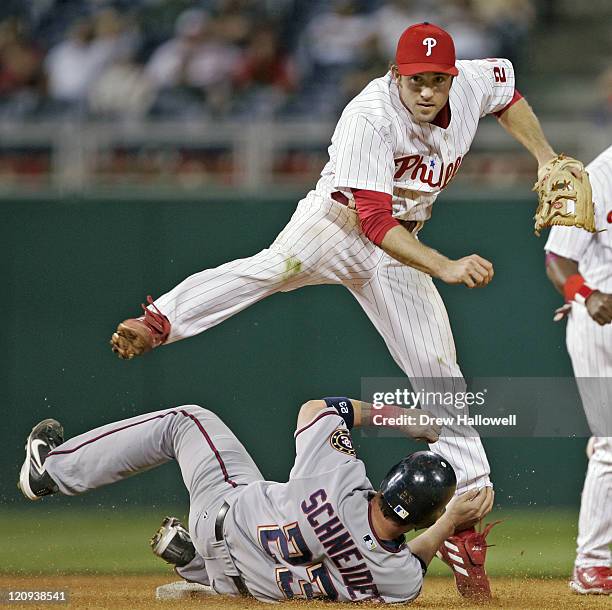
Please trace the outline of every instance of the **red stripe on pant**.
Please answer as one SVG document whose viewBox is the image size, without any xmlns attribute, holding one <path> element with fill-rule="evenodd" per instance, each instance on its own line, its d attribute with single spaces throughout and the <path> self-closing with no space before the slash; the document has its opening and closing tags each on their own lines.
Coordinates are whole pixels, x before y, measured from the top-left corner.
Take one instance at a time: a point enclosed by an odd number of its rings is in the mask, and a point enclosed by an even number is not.
<svg viewBox="0 0 612 610">
<path fill-rule="evenodd" d="M 115 429 L 106 432 L 94 438 L 84 442 L 73 449 L 67 450 L 52 451 L 48 454 L 47 458 L 55 455 L 70 454 L 85 446 L 117 432 L 145 423 L 171 415 L 181 414 L 194 422 L 206 440 L 210 448 L 213 452 L 223 474 L 224 480 L 233 487 L 237 487 L 239 485 L 230 478 L 225 465 L 221 456 L 209 435 L 197 418 L 183 410 L 171 411 L 159 415 Z"/>
</svg>

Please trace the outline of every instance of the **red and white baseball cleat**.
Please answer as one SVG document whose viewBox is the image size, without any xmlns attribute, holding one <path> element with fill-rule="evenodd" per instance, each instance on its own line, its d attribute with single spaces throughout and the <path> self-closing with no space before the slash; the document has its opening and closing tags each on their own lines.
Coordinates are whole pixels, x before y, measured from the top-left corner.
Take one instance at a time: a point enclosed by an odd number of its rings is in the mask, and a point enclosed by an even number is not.
<svg viewBox="0 0 612 610">
<path fill-rule="evenodd" d="M 166 341 L 171 329 L 170 322 L 154 304 L 152 297 L 148 296 L 147 301 L 151 308 L 142 305 L 144 316 L 128 319 L 120 323 L 112 337 L 110 343 L 114 352 L 122 359 L 131 359 L 135 356 L 148 352 L 162 344 Z"/>
<path fill-rule="evenodd" d="M 491 595 L 489 580 L 484 567 L 487 549 L 486 538 L 492 528 L 501 521 L 497 521 L 487 525 L 480 533 L 473 528 L 462 531 L 450 537 L 444 541 L 437 552 L 437 556 L 449 566 L 453 571 L 457 588 L 460 594 L 464 597 L 479 601 L 490 599 Z"/>
<path fill-rule="evenodd" d="M 612 568 L 605 566 L 592 566 L 583 568 L 575 567 L 572 579 L 569 584 L 570 588 L 577 593 L 582 594 L 589 594 L 612 595 Z"/>
</svg>

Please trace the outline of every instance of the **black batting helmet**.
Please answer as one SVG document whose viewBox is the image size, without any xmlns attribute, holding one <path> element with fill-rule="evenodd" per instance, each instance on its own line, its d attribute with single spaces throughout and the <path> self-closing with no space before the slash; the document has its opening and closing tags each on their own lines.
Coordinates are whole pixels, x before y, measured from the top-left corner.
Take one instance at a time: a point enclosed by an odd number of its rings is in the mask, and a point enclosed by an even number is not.
<svg viewBox="0 0 612 610">
<path fill-rule="evenodd" d="M 456 476 L 452 467 L 442 456 L 430 451 L 418 451 L 403 459 L 390 470 L 380 485 L 383 501 L 393 512 L 398 520 L 406 524 L 413 524 L 416 529 L 428 527 L 434 523 L 443 512 L 446 505 L 454 494 L 456 487 Z"/>
</svg>

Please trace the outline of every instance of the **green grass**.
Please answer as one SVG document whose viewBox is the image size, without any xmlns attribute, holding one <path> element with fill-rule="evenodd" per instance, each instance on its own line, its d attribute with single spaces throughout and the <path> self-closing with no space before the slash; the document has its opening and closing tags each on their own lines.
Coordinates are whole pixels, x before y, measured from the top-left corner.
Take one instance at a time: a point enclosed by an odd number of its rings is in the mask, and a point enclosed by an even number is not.
<svg viewBox="0 0 612 610">
<path fill-rule="evenodd" d="M 493 528 L 487 539 L 488 543 L 494 546 L 488 550 L 486 567 L 489 574 L 494 576 L 565 577 L 571 574 L 575 554 L 578 514 L 573 510 L 549 509 L 523 509 L 521 510 L 496 510 L 489 521 L 503 519 L 502 523 Z M 432 562 L 429 573 L 436 575 L 448 574 L 448 568 L 438 560 Z"/>
<path fill-rule="evenodd" d="M 137 509 L 87 509 L 47 510 L 41 505 L 20 511 L 0 509 L 0 573 L 7 573 L 137 573 L 151 573 L 167 571 L 169 567 L 151 553 L 148 543 L 166 514 L 173 514 L 185 518 L 181 513 L 167 509 L 153 510 L 149 508 Z"/>
<path fill-rule="evenodd" d="M 0 573 L 145 573 L 168 572 L 168 566 L 153 556 L 147 543 L 165 514 L 176 514 L 184 519 L 181 513 L 168 508 L 152 509 L 69 509 L 62 511 L 45 507 L 41 506 L 30 507 L 26 510 L 0 509 Z M 494 513 L 495 519 L 505 519 L 489 534 L 488 543 L 496 545 L 488 551 L 487 568 L 491 575 L 547 577 L 566 576 L 570 573 L 574 556 L 577 516 L 575 510 L 523 510 L 517 511 L 499 510 Z M 448 574 L 448 568 L 435 559 L 430 569 L 430 574 Z"/>
</svg>

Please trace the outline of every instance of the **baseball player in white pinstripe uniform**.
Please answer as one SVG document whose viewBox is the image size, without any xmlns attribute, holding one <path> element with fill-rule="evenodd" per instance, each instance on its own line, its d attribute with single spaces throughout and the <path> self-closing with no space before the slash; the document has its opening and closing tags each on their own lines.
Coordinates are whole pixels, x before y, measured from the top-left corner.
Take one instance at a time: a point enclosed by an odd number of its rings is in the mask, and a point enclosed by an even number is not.
<svg viewBox="0 0 612 610">
<path fill-rule="evenodd" d="M 612 555 L 610 551 L 612 540 L 612 145 L 587 166 L 591 182 L 595 207 L 597 233 L 593 234 L 573 227 L 553 227 L 545 247 L 547 254 L 547 274 L 553 284 L 565 297 L 566 305 L 557 311 L 556 320 L 568 315 L 567 344 L 583 405 L 593 436 L 589 445 L 589 464 L 582 495 L 575 567 L 570 586 L 578 593 L 612 594 Z"/>
<path fill-rule="evenodd" d="M 314 284 L 342 284 L 351 291 L 385 341 L 392 356 L 411 381 L 429 391 L 426 379 L 435 379 L 449 390 L 462 391 L 465 385 L 457 360 L 448 314 L 431 278 L 472 288 L 486 286 L 493 277 L 493 264 L 474 253 L 454 261 L 421 243 L 416 234 L 430 217 L 434 201 L 455 175 L 474 138 L 479 120 L 488 114 L 497 114 L 500 123 L 534 155 L 540 165 L 555 156 L 526 100 L 516 91 L 513 65 L 506 59 L 456 61 L 453 40 L 445 30 L 426 22 L 408 27 L 399 40 L 395 64 L 387 74 L 372 81 L 344 110 L 332 137 L 328 161 L 314 190 L 301 200 L 291 220 L 272 245 L 253 256 L 194 274 L 145 308 L 144 317 L 121 322 L 112 338 L 113 349 L 121 358 L 130 358 L 162 345 L 199 334 L 269 295 Z M 451 462 L 458 477 L 458 491 L 485 487 L 490 508 L 494 504 L 489 465 L 479 437 L 474 431 L 447 431 L 432 448 Z M 490 590 L 484 567 L 486 542 L 483 535 L 471 530 L 453 537 L 449 546 L 441 549 L 443 558 L 452 566 L 460 592 L 466 596 L 489 597 Z"/>
</svg>

